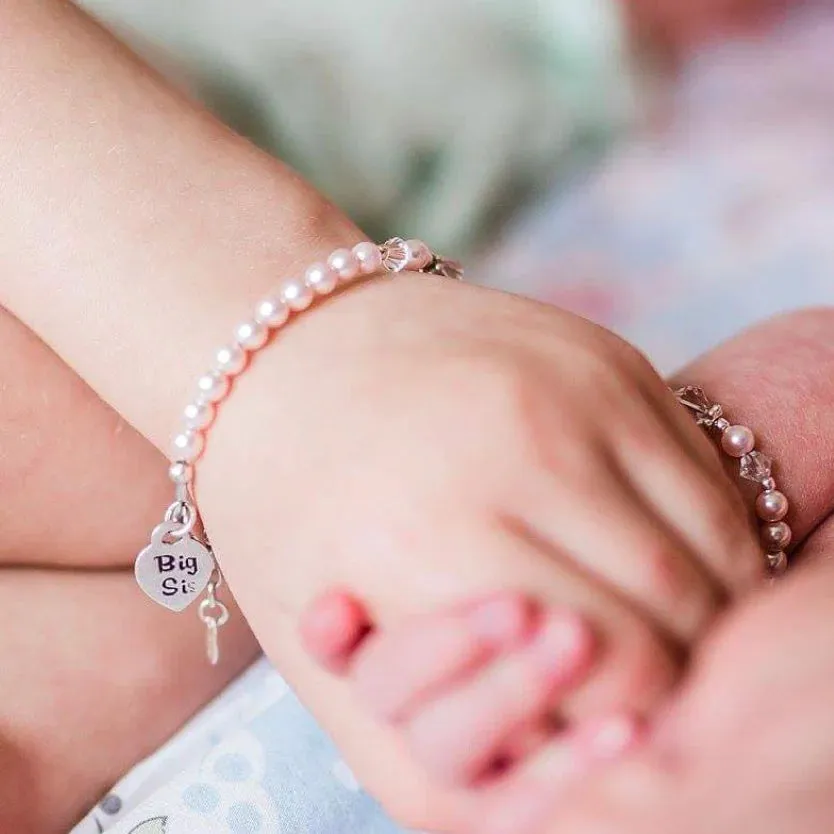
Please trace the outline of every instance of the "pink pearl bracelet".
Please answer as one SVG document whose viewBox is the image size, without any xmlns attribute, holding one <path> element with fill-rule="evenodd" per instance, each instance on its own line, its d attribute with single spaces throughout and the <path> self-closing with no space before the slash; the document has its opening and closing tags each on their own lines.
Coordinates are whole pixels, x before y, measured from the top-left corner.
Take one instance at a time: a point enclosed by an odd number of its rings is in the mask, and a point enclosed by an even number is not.
<svg viewBox="0 0 834 834">
<path fill-rule="evenodd" d="M 723 415 L 722 405 L 710 401 L 702 388 L 695 386 L 685 386 L 674 391 L 677 401 L 695 416 L 697 424 L 718 436 L 721 449 L 728 455 L 739 460 L 739 472 L 741 477 L 758 485 L 760 490 L 755 503 L 756 514 L 761 523 L 761 538 L 770 571 L 775 574 L 783 573 L 788 568 L 788 559 L 785 551 L 792 539 L 792 530 L 784 520 L 789 510 L 788 498 L 778 489 L 772 474 L 772 460 L 755 448 L 755 435 L 748 426 L 731 424 Z"/>
<path fill-rule="evenodd" d="M 228 620 L 229 612 L 216 595 L 222 579 L 207 538 L 192 535 L 199 518 L 190 488 L 194 475 L 194 466 L 204 449 L 206 433 L 214 421 L 217 408 L 230 392 L 233 379 L 245 371 L 252 355 L 267 344 L 272 334 L 319 299 L 362 279 L 409 270 L 460 280 L 463 273 L 459 264 L 434 254 L 423 241 L 393 238 L 380 245 L 364 241 L 351 248 L 336 249 L 325 261 L 309 265 L 303 277 L 287 280 L 276 292 L 256 303 L 252 316 L 235 327 L 231 342 L 216 351 L 212 367 L 197 380 L 195 399 L 184 408 L 182 429 L 173 438 L 169 474 L 176 487 L 175 499 L 166 512 L 163 522 L 154 529 L 150 543 L 137 557 L 135 568 L 136 579 L 143 591 L 154 601 L 173 611 L 183 611 L 205 590 L 206 594 L 199 607 L 199 615 L 207 630 L 207 651 L 211 664 L 217 663 L 219 658 L 217 631 Z"/>
</svg>

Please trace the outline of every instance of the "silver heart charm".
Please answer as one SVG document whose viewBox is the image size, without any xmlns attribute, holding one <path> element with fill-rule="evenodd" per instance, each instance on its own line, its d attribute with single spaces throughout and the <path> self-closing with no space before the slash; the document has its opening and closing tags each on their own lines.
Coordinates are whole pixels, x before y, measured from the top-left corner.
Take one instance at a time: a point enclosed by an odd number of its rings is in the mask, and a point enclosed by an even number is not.
<svg viewBox="0 0 834 834">
<path fill-rule="evenodd" d="M 150 543 L 138 556 L 135 563 L 135 574 L 137 582 L 146 595 L 155 602 L 175 612 L 182 612 L 202 593 L 209 581 L 216 564 L 210 550 L 203 544 L 189 535 L 171 539 L 170 533 L 183 528 L 180 523 L 165 521 L 154 529 Z"/>
</svg>

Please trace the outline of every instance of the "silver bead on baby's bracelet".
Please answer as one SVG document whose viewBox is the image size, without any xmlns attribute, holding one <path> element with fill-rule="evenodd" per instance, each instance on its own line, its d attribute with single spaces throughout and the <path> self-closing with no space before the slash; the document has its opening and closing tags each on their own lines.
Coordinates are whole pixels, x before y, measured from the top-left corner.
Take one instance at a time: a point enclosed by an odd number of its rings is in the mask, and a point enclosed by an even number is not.
<svg viewBox="0 0 834 834">
<path fill-rule="evenodd" d="M 755 503 L 756 514 L 761 524 L 760 536 L 770 571 L 774 574 L 781 574 L 788 568 L 786 549 L 792 540 L 792 530 L 784 520 L 789 510 L 789 501 L 777 487 L 772 471 L 772 462 L 770 458 L 755 448 L 755 437 L 751 429 L 744 425 L 733 424 L 724 417 L 723 407 L 709 399 L 702 388 L 695 386 L 684 386 L 674 392 L 679 403 L 695 416 L 697 424 L 716 436 L 723 452 L 739 461 L 739 473 L 741 477 L 758 485 L 760 490 Z"/>
<path fill-rule="evenodd" d="M 197 613 L 206 628 L 206 651 L 213 666 L 219 661 L 218 631 L 229 619 L 229 609 L 216 597 L 223 579 L 206 533 L 194 534 L 199 525 L 199 513 L 191 490 L 195 465 L 204 450 L 206 433 L 214 421 L 218 406 L 231 392 L 233 378 L 246 371 L 253 354 L 268 344 L 272 333 L 312 306 L 315 301 L 340 289 L 381 274 L 392 274 L 408 270 L 459 280 L 463 277 L 461 265 L 433 253 L 423 241 L 393 238 L 380 245 L 365 241 L 348 248 L 337 249 L 324 261 L 310 265 L 302 277 L 287 280 L 272 294 L 256 304 L 251 317 L 234 328 L 232 341 L 217 350 L 210 368 L 198 378 L 194 398 L 183 411 L 181 429 L 173 438 L 169 476 L 175 486 L 175 499 L 166 512 L 163 520 L 153 531 L 150 544 L 137 556 L 134 574 L 140 587 L 153 601 L 175 612 L 183 611 L 206 591 Z"/>
</svg>

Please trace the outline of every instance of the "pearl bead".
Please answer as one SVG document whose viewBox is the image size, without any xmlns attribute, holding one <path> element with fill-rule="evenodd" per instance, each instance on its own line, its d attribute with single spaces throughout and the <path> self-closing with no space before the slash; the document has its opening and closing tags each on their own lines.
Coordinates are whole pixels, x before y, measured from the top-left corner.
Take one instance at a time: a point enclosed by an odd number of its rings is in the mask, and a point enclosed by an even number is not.
<svg viewBox="0 0 834 834">
<path fill-rule="evenodd" d="M 269 328 L 276 328 L 282 326 L 288 319 L 290 314 L 290 310 L 286 303 L 280 298 L 276 297 L 269 297 L 260 301 L 256 307 L 255 316 L 255 320 Z"/>
<path fill-rule="evenodd" d="M 775 574 L 782 574 L 788 569 L 788 562 L 787 555 L 782 551 L 781 551 L 768 555 L 768 562 L 771 572 Z"/>
<path fill-rule="evenodd" d="M 767 524 L 762 527 L 761 534 L 762 541 L 765 547 L 770 553 L 774 553 L 784 549 L 789 545 L 792 539 L 792 532 L 790 527 L 783 521 Z"/>
<path fill-rule="evenodd" d="M 422 241 L 415 239 L 405 240 L 406 257 L 407 261 L 406 268 L 412 270 L 419 270 L 425 268 L 432 261 L 432 253 L 428 246 Z"/>
<path fill-rule="evenodd" d="M 184 485 L 192 482 L 194 473 L 194 469 L 192 465 L 182 460 L 179 460 L 172 463 L 169 468 L 169 477 L 176 485 Z"/>
<path fill-rule="evenodd" d="M 309 287 L 318 295 L 326 295 L 330 293 L 335 289 L 339 276 L 325 264 L 321 263 L 315 263 L 308 268 L 305 273 L 305 283 Z"/>
<path fill-rule="evenodd" d="M 197 459 L 200 455 L 204 446 L 204 437 L 202 433 L 196 431 L 186 430 L 176 435 L 172 442 L 172 457 L 179 461 L 190 463 Z"/>
<path fill-rule="evenodd" d="M 382 268 L 382 258 L 378 247 L 373 243 L 366 241 L 354 246 L 352 251 L 359 264 L 360 272 L 365 275 L 370 275 L 380 271 Z"/>
<path fill-rule="evenodd" d="M 753 450 L 755 443 L 755 438 L 753 433 L 748 427 L 740 425 L 734 425 L 727 428 L 724 432 L 721 439 L 721 444 L 724 451 L 729 455 L 733 457 L 740 458 L 749 453 Z"/>
<path fill-rule="evenodd" d="M 206 401 L 214 403 L 223 399 L 229 391 L 230 383 L 228 377 L 215 371 L 213 371 L 203 375 L 198 379 L 197 386 L 199 392 L 200 398 Z"/>
<path fill-rule="evenodd" d="M 282 285 L 280 296 L 283 302 L 292 310 L 298 312 L 305 310 L 310 306 L 314 298 L 313 290 L 304 284 L 303 281 L 291 280 Z"/>
<path fill-rule="evenodd" d="M 329 257 L 327 262 L 330 269 L 337 273 L 341 281 L 350 281 L 357 277 L 360 271 L 360 264 L 354 253 L 348 249 L 341 248 L 334 251 Z"/>
<path fill-rule="evenodd" d="M 781 492 L 775 490 L 761 493 L 756 500 L 756 512 L 761 519 L 767 522 L 774 522 L 781 521 L 787 514 L 789 507 L 788 498 Z"/>
<path fill-rule="evenodd" d="M 206 401 L 201 400 L 188 404 L 185 408 L 183 414 L 186 427 L 190 430 L 201 430 L 207 428 L 213 421 L 215 414 L 215 408 L 213 404 Z"/>
<path fill-rule="evenodd" d="M 246 363 L 246 352 L 238 345 L 231 345 L 220 348 L 215 355 L 215 366 L 217 370 L 227 375 L 231 376 L 239 374 L 245 367 Z"/>
<path fill-rule="evenodd" d="M 235 330 L 235 338 L 237 343 L 243 348 L 248 351 L 253 351 L 262 347 L 266 342 L 268 338 L 268 328 L 263 324 L 255 320 L 251 320 L 241 323 Z"/>
</svg>

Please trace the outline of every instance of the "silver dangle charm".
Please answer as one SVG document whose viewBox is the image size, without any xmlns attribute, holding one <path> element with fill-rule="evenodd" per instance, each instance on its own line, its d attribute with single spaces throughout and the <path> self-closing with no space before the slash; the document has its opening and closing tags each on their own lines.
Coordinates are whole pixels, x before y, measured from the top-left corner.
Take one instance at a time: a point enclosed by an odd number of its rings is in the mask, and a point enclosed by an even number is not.
<svg viewBox="0 0 834 834">
<path fill-rule="evenodd" d="M 150 599 L 174 612 L 181 612 L 197 599 L 209 583 L 216 566 L 211 549 L 190 534 L 196 522 L 196 513 L 191 504 L 185 501 L 176 501 L 166 512 L 165 520 L 154 529 L 150 543 L 138 556 L 135 563 L 135 576 L 140 587 Z"/>
<path fill-rule="evenodd" d="M 209 662 L 213 667 L 218 664 L 220 657 L 218 634 L 219 629 L 227 623 L 230 615 L 226 606 L 218 600 L 216 594 L 222 583 L 222 576 L 219 571 L 215 569 L 207 586 L 206 595 L 199 605 L 198 615 L 206 628 L 206 651 Z"/>
</svg>

